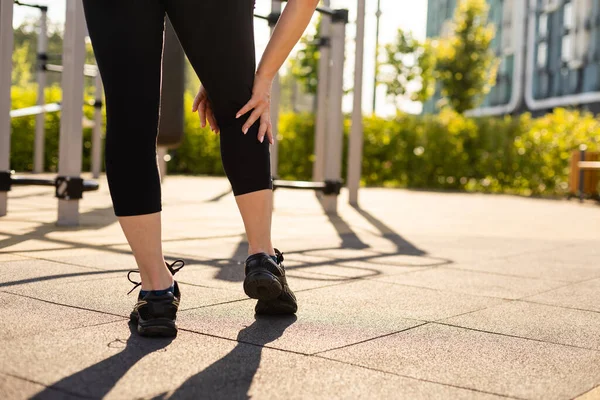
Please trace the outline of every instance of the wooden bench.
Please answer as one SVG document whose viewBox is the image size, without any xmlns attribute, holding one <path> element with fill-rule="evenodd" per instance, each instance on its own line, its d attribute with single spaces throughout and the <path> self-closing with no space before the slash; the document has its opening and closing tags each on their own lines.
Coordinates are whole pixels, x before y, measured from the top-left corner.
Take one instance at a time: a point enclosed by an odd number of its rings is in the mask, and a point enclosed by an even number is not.
<svg viewBox="0 0 600 400">
<path fill-rule="evenodd" d="M 599 153 L 587 153 L 587 146 L 581 145 L 578 151 L 574 152 L 572 159 L 571 190 L 573 191 L 576 186 L 580 201 L 583 201 L 586 192 L 591 192 L 596 191 L 596 187 L 598 180 L 596 171 L 600 171 L 600 161 L 596 161 L 599 157 Z M 594 174 L 586 176 L 586 172 L 591 172 Z"/>
</svg>

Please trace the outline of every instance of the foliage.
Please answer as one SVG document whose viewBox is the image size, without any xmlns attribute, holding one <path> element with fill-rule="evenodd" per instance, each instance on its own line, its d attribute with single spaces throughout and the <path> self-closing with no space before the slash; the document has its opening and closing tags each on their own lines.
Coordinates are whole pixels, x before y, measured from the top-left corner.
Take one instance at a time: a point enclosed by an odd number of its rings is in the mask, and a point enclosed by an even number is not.
<svg viewBox="0 0 600 400">
<path fill-rule="evenodd" d="M 318 42 L 320 36 L 322 19 L 319 14 L 314 34 L 305 34 L 300 40 L 300 48 L 296 54 L 295 58 L 290 59 L 291 73 L 302 85 L 306 93 L 315 95 L 317 93 L 318 81 L 318 67 L 320 58 L 320 54 Z"/>
<path fill-rule="evenodd" d="M 425 101 L 433 94 L 434 86 L 433 74 L 435 63 L 435 58 L 428 42 L 422 43 L 415 39 L 410 32 L 398 28 L 396 40 L 384 46 L 386 60 L 380 67 L 378 74 L 382 77 L 378 80 L 386 85 L 387 95 L 393 98 L 399 107 L 400 102 L 408 97 L 414 101 Z M 420 83 L 420 90 L 415 90 L 414 85 Z"/>
<path fill-rule="evenodd" d="M 488 6 L 485 0 L 461 0 L 458 4 L 454 18 L 454 31 L 450 37 L 440 39 L 437 47 L 436 62 L 436 74 L 442 88 L 441 94 L 451 108 L 461 113 L 477 107 L 489 91 L 495 80 L 497 71 L 498 63 L 491 47 L 492 41 L 495 34 L 493 26 L 487 22 Z"/>
<path fill-rule="evenodd" d="M 19 171 L 31 171 L 33 167 L 33 156 L 35 132 L 35 116 L 12 118 L 11 123 L 11 141 L 10 168 Z M 60 112 L 55 113 L 46 113 L 45 118 L 45 134 L 44 165 L 45 171 L 56 172 L 58 167 L 58 150 L 60 127 Z M 12 86 L 11 90 L 12 108 L 17 109 L 28 107 L 35 105 L 37 97 L 37 86 L 29 83 L 26 87 Z M 82 149 L 83 155 L 82 167 L 84 171 L 89 171 L 91 167 L 91 129 L 86 127 L 83 131 L 83 145 Z M 46 102 L 58 102 L 61 98 L 61 90 L 56 84 L 45 89 Z M 93 108 L 84 106 L 84 116 L 89 119 L 93 119 Z"/>
<path fill-rule="evenodd" d="M 570 155 L 582 143 L 587 144 L 590 151 L 600 151 L 600 121 L 588 113 L 562 109 L 538 118 L 526 114 L 516 117 L 490 118 L 469 118 L 447 108 L 438 115 L 418 116 L 400 113 L 396 117 L 386 119 L 373 116 L 364 119 L 364 155 L 362 163 L 363 185 L 457 190 L 528 195 L 564 195 L 567 191 Z M 314 116 L 310 114 L 282 113 L 279 123 L 279 177 L 286 179 L 311 180 L 312 171 L 314 138 Z M 168 165 L 171 174 L 195 174 L 224 175 L 220 159 L 219 137 L 206 128 L 201 128 L 196 114 L 186 112 L 184 141 L 180 147 L 171 151 L 172 159 Z M 11 168 L 20 171 L 31 171 L 33 162 L 34 116 L 12 119 Z M 47 171 L 56 171 L 58 159 L 59 113 L 48 113 L 46 117 L 45 167 Z M 24 87 L 12 87 L 13 109 L 34 105 L 36 98 L 35 84 Z M 91 129 L 85 129 L 83 133 L 83 171 L 90 169 Z M 48 102 L 60 99 L 60 89 L 54 86 L 45 91 Z M 191 108 L 192 94 L 186 93 L 185 108 Z M 84 107 L 86 118 L 92 118 L 93 108 Z M 346 144 L 350 120 L 345 120 L 345 127 Z M 347 156 L 344 151 L 343 170 L 345 170 Z"/>
</svg>

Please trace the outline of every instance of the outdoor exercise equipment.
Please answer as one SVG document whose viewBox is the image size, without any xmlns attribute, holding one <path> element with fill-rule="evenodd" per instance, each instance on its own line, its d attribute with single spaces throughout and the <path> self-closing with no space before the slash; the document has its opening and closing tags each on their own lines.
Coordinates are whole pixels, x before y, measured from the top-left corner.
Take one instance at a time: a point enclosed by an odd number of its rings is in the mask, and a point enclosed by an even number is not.
<svg viewBox="0 0 600 400">
<path fill-rule="evenodd" d="M 320 53 L 317 100 L 317 113 L 315 127 L 315 161 L 313 167 L 313 182 L 274 180 L 274 188 L 305 189 L 314 190 L 320 193 L 319 197 L 326 212 L 336 213 L 337 207 L 337 201 L 342 185 L 341 173 L 343 138 L 343 121 L 342 106 L 345 51 L 346 27 L 349 21 L 349 14 L 347 9 L 331 9 L 327 0 L 324 6 L 316 8 L 322 17 L 320 35 L 318 42 Z M 272 2 L 273 7 L 270 16 L 255 16 L 267 20 L 273 28 L 280 15 L 281 6 L 280 2 L 286 0 L 276 0 Z M 356 137 L 362 146 L 362 120 L 358 126 L 353 117 L 353 127 L 359 128 L 354 135 L 352 151 L 355 156 L 358 150 Z M 273 121 L 278 121 L 279 95 L 279 90 L 274 91 L 272 106 Z M 357 65 L 360 61 L 360 69 L 356 71 L 361 83 L 357 86 L 362 86 L 362 46 L 360 46 L 360 57 L 357 57 Z M 361 90 L 355 100 L 355 106 L 358 99 L 358 110 L 360 114 L 360 102 Z M 352 173 L 359 176 L 361 171 L 353 166 Z M 277 176 L 276 161 L 276 155 L 273 170 L 273 176 Z M 363 4 L 362 19 L 364 21 L 364 3 L 358 2 Z M 274 152 L 277 156 L 277 149 L 274 145 Z"/>
<path fill-rule="evenodd" d="M 96 77 L 96 87 L 101 89 L 97 72 L 94 66 L 85 66 L 85 43 L 86 29 L 81 0 L 67 0 L 62 60 L 62 65 L 48 64 L 46 22 L 47 6 L 33 6 L 41 10 L 40 35 L 38 46 L 38 79 L 39 91 L 37 108 L 32 107 L 27 110 L 12 110 L 12 117 L 36 115 L 36 137 L 35 141 L 34 172 L 42 172 L 43 166 L 44 116 L 46 112 L 61 111 L 58 173 L 56 179 L 46 179 L 17 176 L 9 169 L 11 104 L 10 95 L 12 62 L 10 55 L 13 49 L 13 32 L 12 23 L 14 2 L 8 1 L 0 2 L 0 99 L 0 216 L 7 214 L 7 193 L 13 185 L 32 185 L 55 186 L 55 194 L 58 199 L 58 225 L 77 225 L 79 217 L 79 203 L 84 191 L 98 190 L 97 182 L 81 179 L 83 99 L 84 75 Z M 62 103 L 44 104 L 43 90 L 46 84 L 45 73 L 50 72 L 61 72 Z M 96 127 L 93 141 L 95 145 L 95 168 L 99 174 L 100 159 L 99 155 L 101 120 L 100 109 L 103 104 L 100 96 L 94 103 L 96 110 Z M 99 97 L 103 90 L 96 90 Z M 19 1 L 17 5 L 25 5 Z"/>
</svg>

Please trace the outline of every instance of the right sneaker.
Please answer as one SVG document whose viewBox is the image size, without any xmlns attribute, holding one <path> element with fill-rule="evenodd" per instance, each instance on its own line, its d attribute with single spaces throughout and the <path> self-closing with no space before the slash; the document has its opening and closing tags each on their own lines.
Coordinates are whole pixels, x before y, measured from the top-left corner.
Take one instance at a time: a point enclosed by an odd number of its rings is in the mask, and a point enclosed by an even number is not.
<svg viewBox="0 0 600 400">
<path fill-rule="evenodd" d="M 295 296 L 289 287 L 285 274 L 285 269 L 283 265 L 283 254 L 277 249 L 275 249 L 277 262 L 272 257 L 265 253 L 260 253 L 249 256 L 246 262 L 245 271 L 244 290 L 247 295 L 252 298 L 258 299 L 255 309 L 256 314 L 280 315 L 283 314 L 293 314 L 297 312 L 297 301 Z"/>
<path fill-rule="evenodd" d="M 133 310 L 130 315 L 130 321 L 137 325 L 137 331 L 141 336 L 158 337 L 173 337 L 177 335 L 176 316 L 180 302 L 181 294 L 176 280 L 172 290 L 152 291 L 147 292 L 144 296 L 140 293 L 138 300 Z M 183 260 L 177 260 L 170 265 L 166 263 L 167 267 L 174 276 L 184 265 Z M 139 271 L 130 271 L 127 278 L 135 285 L 132 291 L 141 284 L 130 279 L 130 274 Z M 174 266 L 179 263 L 178 267 Z"/>
</svg>

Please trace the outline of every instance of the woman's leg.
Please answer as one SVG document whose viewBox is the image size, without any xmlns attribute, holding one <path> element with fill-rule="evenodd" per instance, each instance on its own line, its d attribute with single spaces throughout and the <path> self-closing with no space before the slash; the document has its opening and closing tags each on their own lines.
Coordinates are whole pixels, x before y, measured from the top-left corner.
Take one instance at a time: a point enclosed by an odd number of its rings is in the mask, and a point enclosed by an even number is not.
<svg viewBox="0 0 600 400">
<path fill-rule="evenodd" d="M 161 200 L 160 181 L 156 158 L 156 142 L 159 113 L 161 63 L 165 9 L 161 0 L 83 0 L 89 32 L 106 93 L 107 121 L 106 146 L 105 154 L 107 177 L 115 211 L 125 235 L 131 247 L 140 271 L 143 290 L 160 290 L 173 286 L 173 277 L 165 265 L 161 244 Z"/>
<path fill-rule="evenodd" d="M 254 0 L 168 0 L 166 4 L 167 13 L 187 55 L 208 93 L 220 130 L 221 150 L 223 165 L 232 187 L 246 229 L 250 254 L 264 252 L 271 255 L 275 254 L 271 240 L 272 190 L 269 147 L 267 139 L 261 144 L 257 139 L 259 123 L 253 125 L 244 136 L 242 126 L 247 117 L 235 118 L 237 111 L 242 108 L 251 97 L 255 71 L 255 53 L 253 20 Z"/>
</svg>

